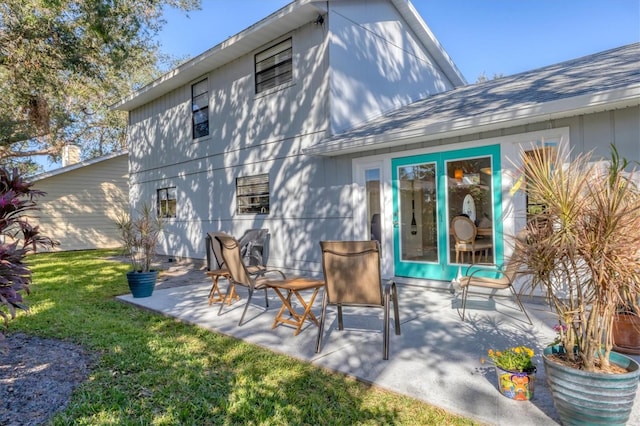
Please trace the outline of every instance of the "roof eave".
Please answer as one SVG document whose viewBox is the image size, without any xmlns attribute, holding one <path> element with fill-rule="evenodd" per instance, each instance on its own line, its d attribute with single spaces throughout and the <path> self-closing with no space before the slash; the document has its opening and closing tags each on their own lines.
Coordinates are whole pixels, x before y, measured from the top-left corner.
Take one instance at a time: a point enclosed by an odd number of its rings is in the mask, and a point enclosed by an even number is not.
<svg viewBox="0 0 640 426">
<path fill-rule="evenodd" d="M 640 85 L 634 85 L 627 88 L 589 94 L 538 104 L 527 105 L 503 110 L 499 112 L 468 117 L 452 121 L 434 123 L 422 127 L 418 124 L 405 128 L 364 137 L 348 138 L 335 138 L 326 142 L 322 142 L 304 150 L 305 154 L 327 156 L 334 156 L 442 139 L 495 130 L 507 127 L 512 127 L 579 115 L 640 105 Z"/>
<path fill-rule="evenodd" d="M 317 18 L 318 13 L 324 13 L 324 2 L 317 2 L 317 0 L 297 0 L 287 5 L 265 18 L 199 55 L 184 63 L 110 107 L 115 110 L 130 111 L 147 103 L 169 92 L 187 84 L 197 78 L 238 58 L 264 45 L 265 40 L 274 40 Z"/>
<path fill-rule="evenodd" d="M 128 149 L 123 151 L 113 152 L 100 157 L 93 158 L 88 160 L 78 162 L 68 166 L 59 168 L 49 171 L 38 174 L 28 179 L 30 182 L 34 182 L 38 181 L 75 170 L 95 164 L 115 158 L 120 156 L 124 156 L 128 155 Z"/>
</svg>

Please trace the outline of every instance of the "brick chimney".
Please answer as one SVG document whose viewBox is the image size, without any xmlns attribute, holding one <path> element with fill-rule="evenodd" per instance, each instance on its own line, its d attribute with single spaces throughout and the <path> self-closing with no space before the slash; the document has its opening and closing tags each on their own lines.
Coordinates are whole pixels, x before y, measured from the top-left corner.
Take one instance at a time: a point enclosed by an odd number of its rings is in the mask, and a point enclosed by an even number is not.
<svg viewBox="0 0 640 426">
<path fill-rule="evenodd" d="M 80 146 L 76 144 L 68 144 L 63 146 L 62 153 L 62 167 L 64 167 L 78 163 L 80 160 Z"/>
</svg>

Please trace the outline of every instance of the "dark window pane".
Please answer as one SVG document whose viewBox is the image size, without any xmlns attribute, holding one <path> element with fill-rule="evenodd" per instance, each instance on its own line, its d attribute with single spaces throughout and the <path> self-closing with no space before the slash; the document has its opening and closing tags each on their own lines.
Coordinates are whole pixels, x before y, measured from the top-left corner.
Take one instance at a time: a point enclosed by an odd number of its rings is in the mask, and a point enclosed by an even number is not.
<svg viewBox="0 0 640 426">
<path fill-rule="evenodd" d="M 192 135 L 193 139 L 209 135 L 209 127 L 208 106 L 209 102 L 208 87 L 208 80 L 205 79 L 193 85 L 192 86 Z"/>
</svg>

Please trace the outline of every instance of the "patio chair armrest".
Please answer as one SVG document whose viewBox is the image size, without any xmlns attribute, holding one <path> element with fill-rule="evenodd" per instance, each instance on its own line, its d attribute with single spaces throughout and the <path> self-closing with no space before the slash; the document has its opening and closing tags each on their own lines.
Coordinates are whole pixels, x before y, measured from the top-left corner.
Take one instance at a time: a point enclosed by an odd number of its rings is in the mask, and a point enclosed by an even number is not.
<svg viewBox="0 0 640 426">
<path fill-rule="evenodd" d="M 286 279 L 286 275 L 282 271 L 275 269 L 264 269 L 263 271 L 258 274 L 261 276 L 266 276 L 266 274 L 279 274 L 282 279 Z"/>
<path fill-rule="evenodd" d="M 384 293 L 385 295 L 390 293 L 396 286 L 396 284 L 394 280 L 390 279 L 385 279 L 383 280 L 384 284 Z"/>
<path fill-rule="evenodd" d="M 477 274 L 482 272 L 483 273 L 488 271 L 502 275 L 506 275 L 503 269 L 503 266 L 495 264 L 483 264 L 479 263 L 479 264 L 470 265 L 465 272 L 465 277 L 472 278 Z M 479 268 L 474 271 L 470 274 L 468 274 L 469 269 L 474 266 L 489 266 L 495 268 L 490 270 L 485 268 Z"/>
</svg>

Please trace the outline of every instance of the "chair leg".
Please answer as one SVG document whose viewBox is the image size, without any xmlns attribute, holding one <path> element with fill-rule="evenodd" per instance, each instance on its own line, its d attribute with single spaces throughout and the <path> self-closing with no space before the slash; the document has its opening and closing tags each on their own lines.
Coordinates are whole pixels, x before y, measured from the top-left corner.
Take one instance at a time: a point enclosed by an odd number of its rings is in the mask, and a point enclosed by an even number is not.
<svg viewBox="0 0 640 426">
<path fill-rule="evenodd" d="M 390 303 L 393 303 L 394 309 L 395 334 L 400 336 L 400 331 L 399 310 L 397 302 L 397 288 L 395 282 L 391 281 L 384 289 L 384 311 L 383 334 L 383 359 L 388 361 L 389 355 L 389 334 L 390 320 L 389 316 L 390 312 Z"/>
<path fill-rule="evenodd" d="M 397 294 L 397 290 L 395 282 L 392 285 L 392 300 L 394 308 L 395 331 L 396 336 L 401 334 L 400 326 L 399 313 L 399 311 Z"/>
<path fill-rule="evenodd" d="M 510 286 L 511 291 L 513 294 L 517 303 L 522 311 L 525 315 L 528 321 L 532 326 L 533 324 L 520 299 L 513 286 Z"/>
<path fill-rule="evenodd" d="M 390 296 L 389 291 L 386 291 L 384 297 L 384 311 L 383 334 L 383 359 L 388 361 L 389 355 L 389 310 Z"/>
<path fill-rule="evenodd" d="M 321 315 L 319 327 L 317 340 L 316 347 L 316 353 L 320 352 L 323 334 L 325 319 L 326 310 L 328 298 L 327 297 L 326 290 L 323 295 Z"/>
<path fill-rule="evenodd" d="M 249 287 L 248 290 L 248 296 L 247 301 L 244 308 L 243 312 L 238 324 L 240 326 L 242 325 L 243 321 L 244 318 L 248 308 L 251 301 L 254 289 L 251 287 Z"/>
<path fill-rule="evenodd" d="M 338 315 L 338 326 L 339 330 L 343 330 L 344 328 L 343 324 L 342 305 L 340 304 L 337 305 Z"/>
<path fill-rule="evenodd" d="M 232 294 L 231 290 L 234 286 L 234 283 L 230 277 L 228 280 L 228 284 L 227 291 L 225 297 L 221 303 L 219 309 L 218 316 L 220 316 L 223 308 L 225 304 L 227 302 L 226 298 L 231 296 Z"/>
<path fill-rule="evenodd" d="M 269 307 L 267 291 L 268 290 L 266 286 L 264 289 L 265 297 L 265 304 L 267 308 Z"/>
<path fill-rule="evenodd" d="M 468 285 L 462 287 L 462 316 L 461 314 L 462 321 L 464 321 L 465 315 L 466 304 L 468 292 Z"/>
</svg>

